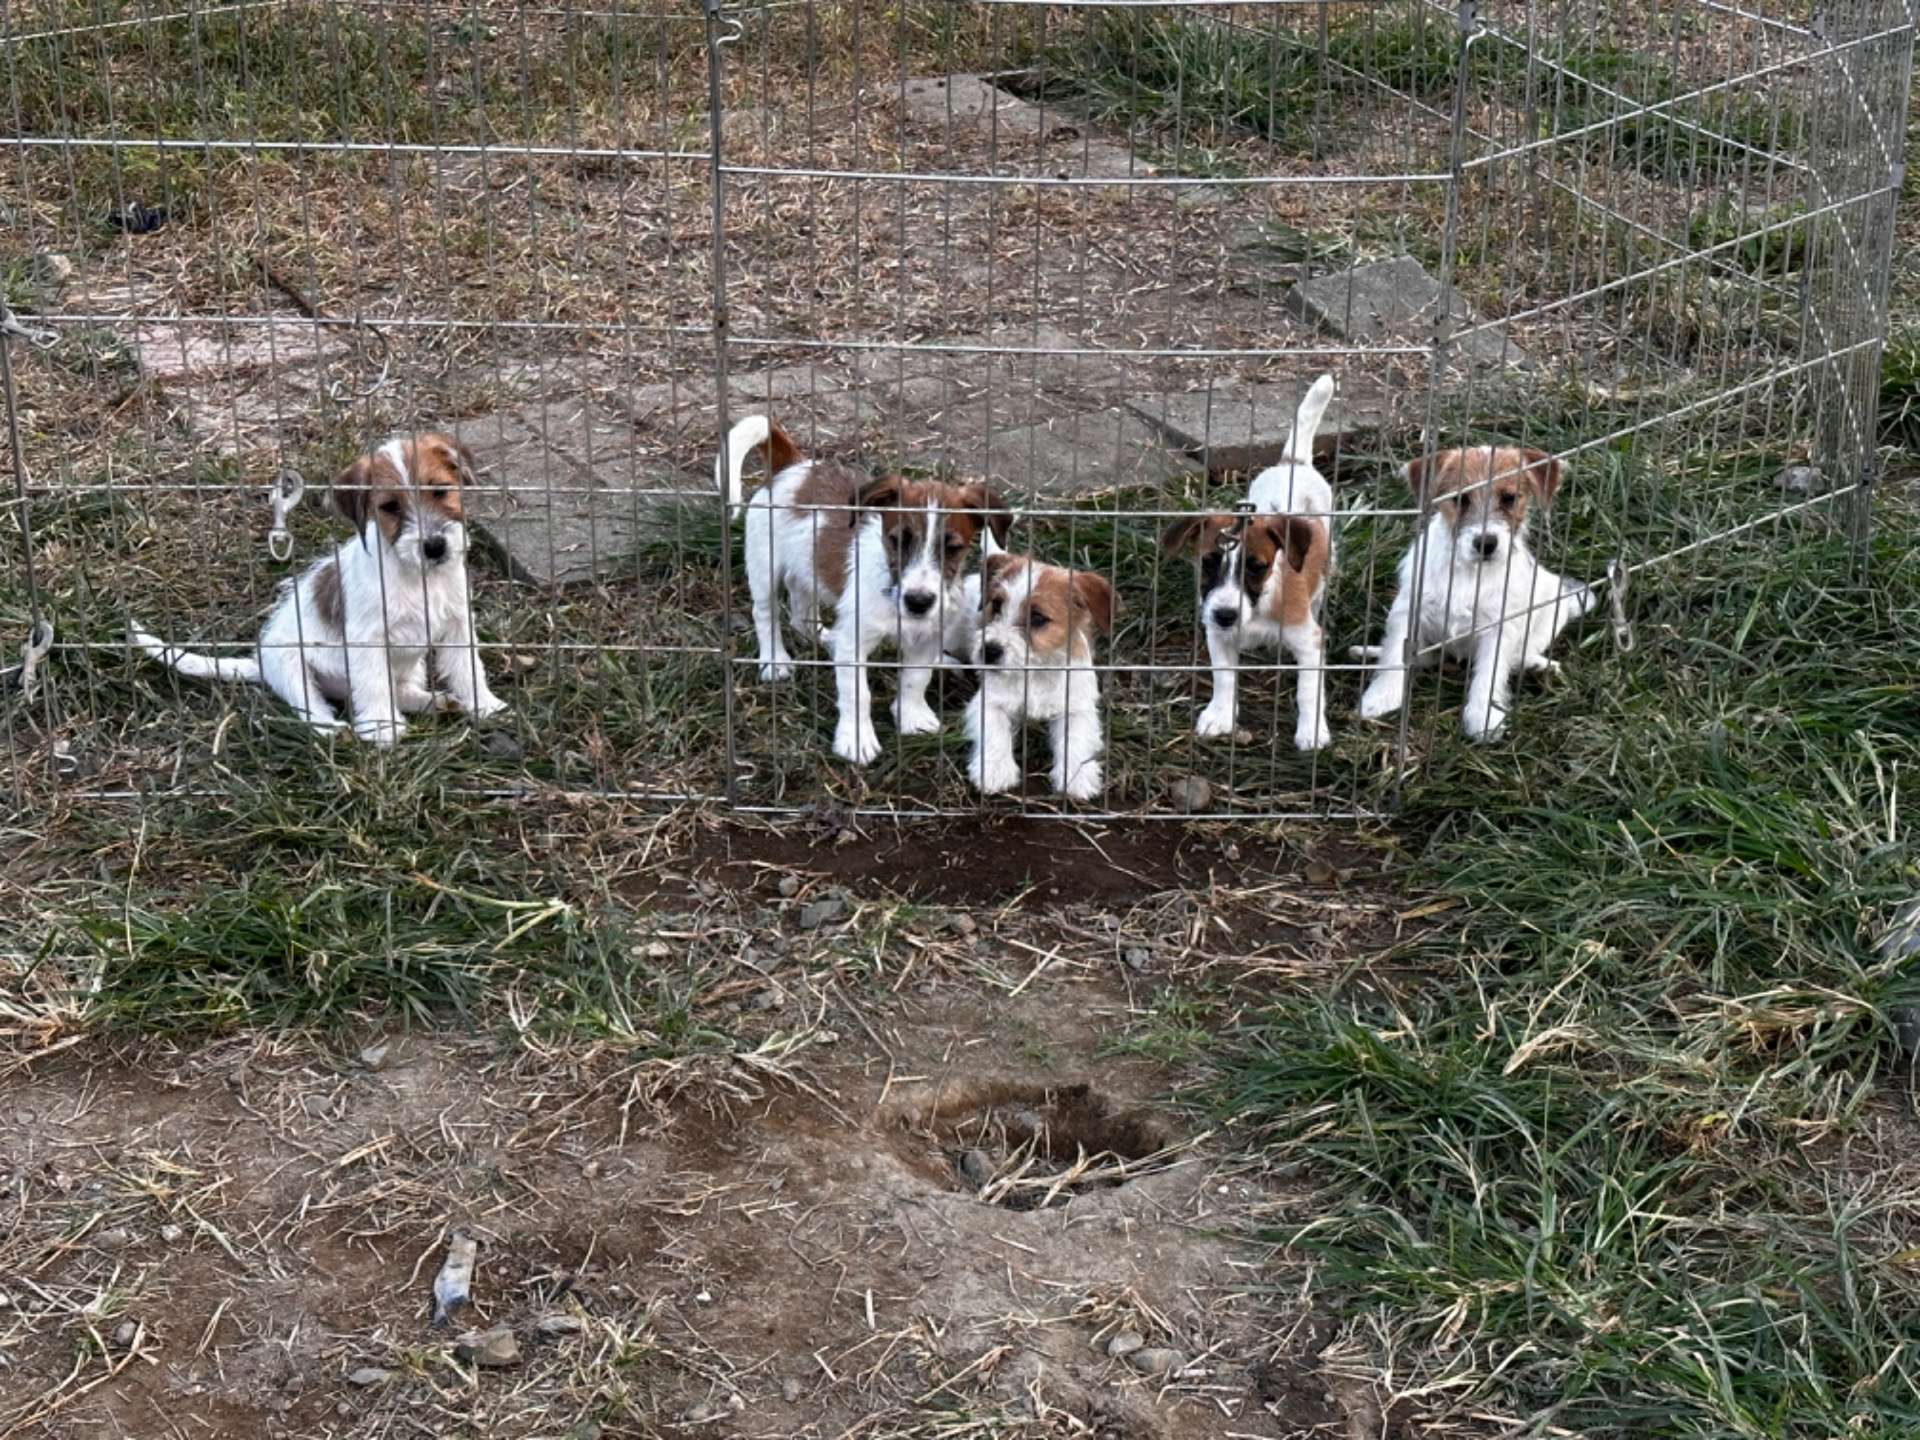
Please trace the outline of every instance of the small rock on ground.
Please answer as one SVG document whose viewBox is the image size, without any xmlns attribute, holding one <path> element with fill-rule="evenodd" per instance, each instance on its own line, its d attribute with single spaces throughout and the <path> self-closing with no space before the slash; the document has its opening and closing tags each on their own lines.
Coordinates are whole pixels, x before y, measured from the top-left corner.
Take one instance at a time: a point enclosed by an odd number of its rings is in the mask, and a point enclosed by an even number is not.
<svg viewBox="0 0 1920 1440">
<path fill-rule="evenodd" d="M 368 1387 L 384 1383 L 392 1378 L 392 1372 L 376 1366 L 363 1366 L 351 1371 L 346 1377 L 347 1383 L 357 1387 Z"/>
<path fill-rule="evenodd" d="M 1187 1364 L 1187 1357 L 1178 1350 L 1161 1347 L 1149 1347 L 1135 1350 L 1126 1356 L 1127 1362 L 1135 1369 L 1146 1375 L 1165 1376 L 1176 1372 Z"/>
<path fill-rule="evenodd" d="M 1126 1358 L 1146 1348 L 1144 1338 L 1135 1331 L 1122 1331 L 1110 1340 L 1107 1347 L 1107 1354 L 1113 1358 Z"/>
<path fill-rule="evenodd" d="M 802 1389 L 801 1382 L 797 1379 L 790 1377 L 782 1381 L 782 1396 L 786 1403 L 793 1404 L 799 1401 L 802 1395 Z"/>
<path fill-rule="evenodd" d="M 456 1355 L 462 1360 L 485 1367 L 500 1368 L 518 1364 L 521 1357 L 517 1339 L 509 1326 L 499 1326 L 483 1332 L 474 1332 L 462 1337 L 456 1344 Z"/>
<path fill-rule="evenodd" d="M 816 929 L 845 917 L 848 908 L 845 901 L 837 897 L 829 897 L 802 907 L 799 922 L 802 929 Z"/>
<path fill-rule="evenodd" d="M 983 1151 L 975 1149 L 966 1151 L 959 1159 L 957 1167 L 962 1177 L 976 1190 L 982 1189 L 992 1178 L 995 1167 L 989 1156 Z"/>
<path fill-rule="evenodd" d="M 1176 808 L 1191 813 L 1203 812 L 1209 808 L 1212 796 L 1211 784 L 1200 776 L 1189 776 L 1174 781 L 1169 787 L 1169 795 Z"/>
<path fill-rule="evenodd" d="M 778 883 L 778 893 L 784 898 L 790 899 L 796 897 L 801 888 L 801 882 L 797 876 L 791 875 L 786 875 L 781 877 Z"/>
<path fill-rule="evenodd" d="M 138 1336 L 140 1326 L 134 1321 L 128 1320 L 123 1322 L 113 1331 L 112 1342 L 115 1347 L 123 1350 L 131 1348 Z"/>
</svg>

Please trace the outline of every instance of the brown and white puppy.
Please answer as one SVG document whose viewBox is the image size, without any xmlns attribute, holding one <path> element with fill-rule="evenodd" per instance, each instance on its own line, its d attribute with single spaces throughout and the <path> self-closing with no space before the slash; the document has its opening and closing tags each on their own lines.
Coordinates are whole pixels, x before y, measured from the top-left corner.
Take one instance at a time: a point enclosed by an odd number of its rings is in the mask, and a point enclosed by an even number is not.
<svg viewBox="0 0 1920 1440">
<path fill-rule="evenodd" d="M 1049 724 L 1052 759 L 1050 778 L 1055 791 L 1080 802 L 1094 798 L 1102 791 L 1104 738 L 1098 677 L 1092 663 L 1096 633 L 1112 633 L 1115 598 L 1109 583 L 1097 574 L 1067 569 L 999 551 L 989 535 L 979 586 L 980 617 L 974 657 L 981 670 L 980 687 L 965 711 L 965 730 L 972 744 L 968 777 L 981 793 L 1000 793 L 1018 786 L 1023 776 L 1015 745 L 1015 728 L 1030 719 Z"/>
<path fill-rule="evenodd" d="M 1443 451 L 1408 463 L 1402 474 L 1429 518 L 1423 538 L 1418 536 L 1398 566 L 1398 589 L 1380 646 L 1356 648 L 1355 657 L 1375 661 L 1376 670 L 1361 699 L 1360 714 L 1374 720 L 1397 712 L 1405 702 L 1408 673 L 1434 663 L 1441 653 L 1470 661 L 1463 729 L 1471 739 L 1492 738 L 1505 723 L 1514 673 L 1554 670 L 1546 652 L 1566 624 L 1593 608 L 1592 588 L 1554 573 L 1535 561 L 1527 541 L 1529 515 L 1549 507 L 1565 476 L 1563 462 L 1536 449 L 1480 446 Z"/>
<path fill-rule="evenodd" d="M 1185 516 L 1169 526 L 1161 541 L 1168 554 L 1188 554 L 1198 565 L 1201 617 L 1212 663 L 1214 693 L 1196 721 L 1196 733 L 1204 737 L 1228 735 L 1235 729 L 1237 668 L 1244 650 L 1285 648 L 1297 665 L 1295 744 L 1301 751 L 1319 750 L 1331 741 L 1324 700 L 1325 647 L 1320 617 L 1334 558 L 1332 487 L 1312 463 L 1312 449 L 1317 429 L 1335 390 L 1331 375 L 1320 378 L 1301 401 L 1283 458 L 1254 479 L 1242 514 Z"/>
<path fill-rule="evenodd" d="M 444 702 L 482 718 L 506 708 L 489 690 L 471 624 L 462 490 L 474 480 L 471 452 L 442 434 L 430 433 L 390 440 L 350 465 L 332 484 L 332 503 L 356 527 L 356 537 L 284 584 L 250 657 L 218 658 L 177 649 L 136 628 L 131 638 L 145 653 L 189 677 L 264 683 L 318 729 L 330 731 L 342 728 L 334 704 L 348 704 L 354 735 L 382 746 L 394 744 L 405 730 L 404 717 Z M 429 685 L 429 661 L 446 691 L 438 696 Z"/>
<path fill-rule="evenodd" d="M 893 476 L 876 478 L 842 465 L 804 458 L 784 431 L 766 416 L 750 416 L 735 424 L 717 461 L 717 478 L 737 514 L 742 506 L 742 475 L 748 455 L 765 445 L 771 478 L 746 504 L 745 553 L 763 681 L 784 681 L 794 670 L 776 611 L 776 591 L 785 588 L 792 622 L 823 639 L 835 665 L 838 713 L 833 752 L 858 766 L 872 762 L 882 748 L 872 725 L 867 660 L 881 644 L 892 640 L 902 653 L 902 670 L 893 715 L 900 734 L 934 734 L 940 723 L 924 698 L 933 668 L 944 653 L 968 654 L 973 616 L 964 594 L 967 563 L 983 526 L 1003 541 L 1012 513 L 987 485 L 920 482 Z M 818 628 L 822 603 L 834 610 L 831 626 Z"/>
</svg>

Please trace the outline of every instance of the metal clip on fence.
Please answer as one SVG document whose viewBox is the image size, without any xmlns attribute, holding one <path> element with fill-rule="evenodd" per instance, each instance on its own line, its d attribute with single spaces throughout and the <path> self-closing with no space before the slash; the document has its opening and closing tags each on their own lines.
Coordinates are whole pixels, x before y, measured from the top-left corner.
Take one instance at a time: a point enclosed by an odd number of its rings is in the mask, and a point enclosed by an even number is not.
<svg viewBox="0 0 1920 1440">
<path fill-rule="evenodd" d="M 34 348 L 47 351 L 58 343 L 59 336 L 56 331 L 44 329 L 32 329 L 23 325 L 8 307 L 0 302 L 0 332 L 9 338 L 20 338 Z"/>
<path fill-rule="evenodd" d="M 1606 572 L 1613 634 L 1617 652 L 1625 654 L 1634 650 L 1635 638 L 1626 610 L 1626 599 L 1631 572 L 1619 556 L 1608 560 Z"/>
<path fill-rule="evenodd" d="M 288 516 L 305 495 L 304 478 L 293 467 L 283 467 L 276 478 L 271 502 L 272 510 L 272 521 L 267 537 L 269 553 L 275 561 L 283 563 L 292 556 L 293 538 L 288 527 Z"/>
<path fill-rule="evenodd" d="M 17 682 L 23 701 L 30 701 L 34 699 L 39 687 L 39 668 L 50 652 L 56 633 L 51 622 L 43 617 L 34 624 L 22 649 Z"/>
</svg>

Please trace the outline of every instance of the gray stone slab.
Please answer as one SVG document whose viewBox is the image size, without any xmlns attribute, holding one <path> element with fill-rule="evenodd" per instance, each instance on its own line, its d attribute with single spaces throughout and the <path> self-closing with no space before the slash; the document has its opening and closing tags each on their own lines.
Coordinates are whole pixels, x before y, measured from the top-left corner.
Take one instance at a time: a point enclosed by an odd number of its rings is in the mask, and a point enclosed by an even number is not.
<svg viewBox="0 0 1920 1440">
<path fill-rule="evenodd" d="M 1445 308 L 1451 304 L 1455 330 L 1478 323 L 1471 310 L 1411 257 L 1401 256 L 1301 281 L 1287 292 L 1287 305 L 1297 314 L 1345 338 L 1361 343 L 1430 345 Z M 1531 363 L 1520 349 L 1498 333 L 1483 332 L 1455 340 L 1452 350 L 1453 363 L 1471 368 L 1530 368 Z"/>
<path fill-rule="evenodd" d="M 1117 488 L 1160 485 L 1196 471 L 1195 463 L 1170 449 L 1158 431 L 1124 408 L 1072 416 L 982 436 L 967 443 L 956 459 L 962 474 L 984 475 L 1001 486 L 1016 508 L 1023 502 L 1078 498 Z"/>
<path fill-rule="evenodd" d="M 1206 391 L 1129 401 L 1128 408 L 1156 429 L 1181 450 L 1200 458 L 1209 471 L 1257 471 L 1277 461 L 1283 453 L 1306 382 L 1298 384 L 1223 384 Z M 1378 433 L 1388 420 L 1390 407 L 1385 395 L 1366 393 L 1350 383 L 1343 385 L 1325 414 L 1315 444 L 1315 456 L 1323 460 Z"/>
<path fill-rule="evenodd" d="M 943 137 L 963 131 L 989 132 L 1011 147 L 1029 154 L 1035 146 L 1045 155 L 1049 172 L 1065 177 L 1124 178 L 1151 173 L 1137 162 L 1129 147 L 1095 135 L 1091 123 L 1057 108 L 1039 106 L 998 87 L 977 73 L 907 79 L 902 88 L 902 104 L 908 122 L 940 131 Z"/>
<path fill-rule="evenodd" d="M 470 521 L 516 580 L 544 586 L 592 583 L 624 572 L 641 546 L 665 533 L 688 502 L 712 497 L 711 478 L 678 470 L 643 454 L 634 446 L 631 423 L 582 402 L 567 405 L 537 403 L 449 426 L 474 453 L 480 478 L 466 505 Z"/>
</svg>

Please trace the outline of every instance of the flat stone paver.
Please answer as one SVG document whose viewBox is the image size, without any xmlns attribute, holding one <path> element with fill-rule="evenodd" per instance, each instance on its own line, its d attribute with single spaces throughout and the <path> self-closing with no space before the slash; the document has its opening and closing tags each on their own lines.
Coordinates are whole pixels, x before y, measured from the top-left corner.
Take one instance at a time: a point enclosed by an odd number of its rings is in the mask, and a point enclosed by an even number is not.
<svg viewBox="0 0 1920 1440">
<path fill-rule="evenodd" d="M 1224 384 L 1205 391 L 1129 402 L 1128 408 L 1164 434 L 1168 442 L 1201 459 L 1209 473 L 1224 471 L 1254 472 L 1276 462 L 1284 451 L 1298 406 L 1309 382 L 1294 384 Z M 1377 434 L 1390 417 L 1385 396 L 1365 393 L 1358 385 L 1344 383 L 1329 406 L 1316 437 L 1315 456 L 1324 460 Z"/>
<path fill-rule="evenodd" d="M 1295 313 L 1347 339 L 1366 344 L 1430 346 L 1445 307 L 1451 302 L 1455 331 L 1479 323 L 1468 306 L 1437 281 L 1412 257 L 1402 256 L 1300 281 L 1288 290 L 1285 303 Z M 1451 364 L 1474 368 L 1532 368 L 1524 353 L 1501 334 L 1489 331 L 1455 339 L 1450 351 Z"/>
</svg>

